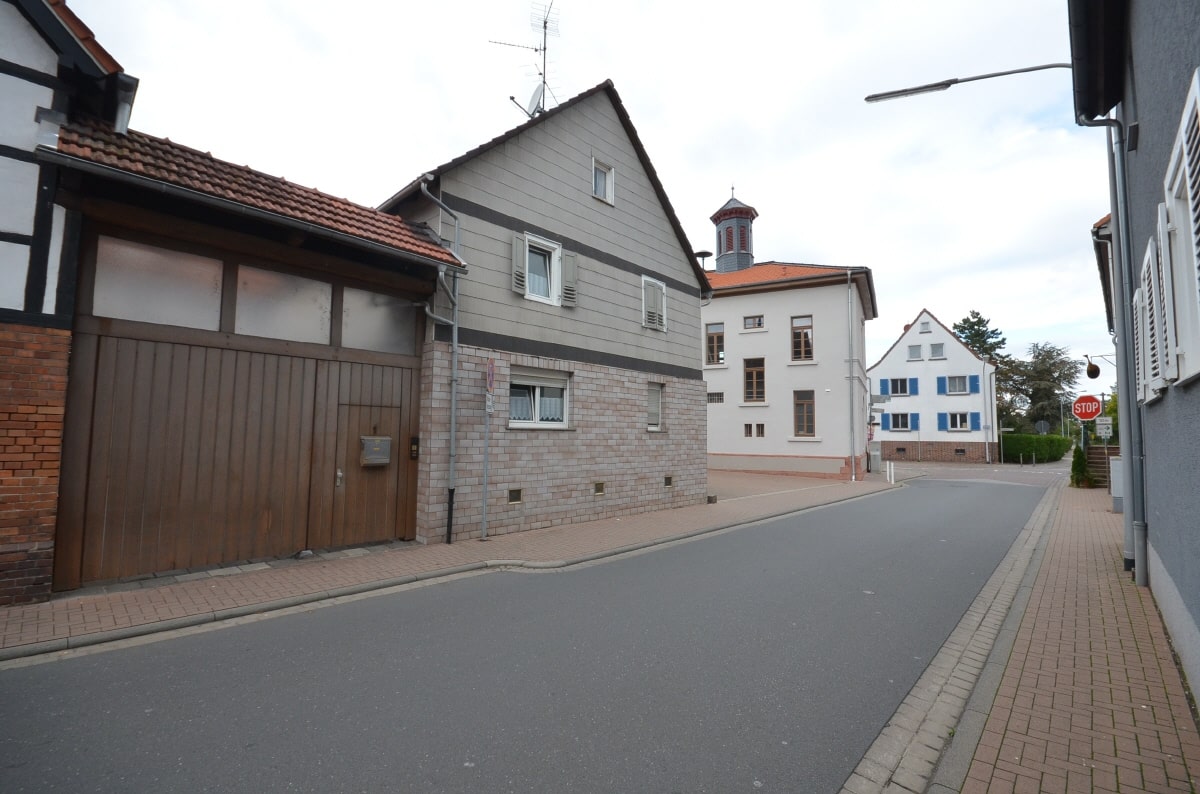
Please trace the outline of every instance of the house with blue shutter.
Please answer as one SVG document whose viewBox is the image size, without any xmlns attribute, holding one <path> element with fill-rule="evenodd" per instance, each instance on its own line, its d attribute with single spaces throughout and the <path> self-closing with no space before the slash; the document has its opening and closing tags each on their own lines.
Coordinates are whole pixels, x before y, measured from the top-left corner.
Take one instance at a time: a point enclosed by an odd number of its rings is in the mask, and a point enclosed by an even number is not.
<svg viewBox="0 0 1200 794">
<path fill-rule="evenodd" d="M 872 444 L 884 460 L 989 463 L 997 460 L 995 365 L 979 357 L 929 311 L 923 310 L 878 362 L 867 370 L 873 394 Z"/>
</svg>

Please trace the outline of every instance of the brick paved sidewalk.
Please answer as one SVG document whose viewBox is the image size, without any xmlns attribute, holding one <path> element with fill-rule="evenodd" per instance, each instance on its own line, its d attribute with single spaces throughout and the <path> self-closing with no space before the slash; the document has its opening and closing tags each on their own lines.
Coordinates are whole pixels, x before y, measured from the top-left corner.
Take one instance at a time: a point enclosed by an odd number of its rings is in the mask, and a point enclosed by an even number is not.
<svg viewBox="0 0 1200 794">
<path fill-rule="evenodd" d="M 721 495 L 720 502 L 493 537 L 486 542 L 467 540 L 455 543 L 354 549 L 309 559 L 253 564 L 176 577 L 167 582 L 141 582 L 68 594 L 40 604 L 0 607 L 0 660 L 45 653 L 205 623 L 462 572 L 500 566 L 556 567 L 701 534 L 893 488 L 878 475 L 856 483 L 787 476 L 752 475 L 724 472 L 710 476 L 710 489 Z"/>
<path fill-rule="evenodd" d="M 1098 490 L 1064 489 L 1045 553 L 998 690 L 961 791 L 965 794 L 1008 792 L 1084 792 L 1109 793 L 1194 791 L 1200 771 L 1200 737 L 1151 592 L 1134 584 L 1122 565 L 1123 517 L 1110 511 L 1108 494 Z"/>
</svg>

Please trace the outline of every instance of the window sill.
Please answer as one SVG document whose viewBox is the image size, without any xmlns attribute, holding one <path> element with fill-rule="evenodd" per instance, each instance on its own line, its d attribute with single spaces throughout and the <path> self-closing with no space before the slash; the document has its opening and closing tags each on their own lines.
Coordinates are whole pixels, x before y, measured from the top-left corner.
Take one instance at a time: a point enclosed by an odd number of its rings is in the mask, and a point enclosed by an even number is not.
<svg viewBox="0 0 1200 794">
<path fill-rule="evenodd" d="M 529 423 L 515 423 L 510 421 L 506 427 L 510 430 L 530 430 L 567 431 L 573 431 L 572 427 L 565 425 L 535 424 Z"/>
<path fill-rule="evenodd" d="M 928 360 L 935 361 L 941 361 L 946 360 L 947 356 L 931 356 Z"/>
<path fill-rule="evenodd" d="M 653 434 L 661 434 L 665 435 L 668 431 L 664 428 L 660 427 L 648 427 L 646 432 Z"/>
<path fill-rule="evenodd" d="M 820 365 L 818 361 L 814 359 L 807 360 L 792 360 L 788 362 L 787 366 L 795 366 L 799 367 L 814 366 Z"/>
<path fill-rule="evenodd" d="M 740 334 L 753 334 L 766 333 L 768 329 L 766 328 L 755 328 L 751 329 L 742 329 L 737 332 Z"/>
<path fill-rule="evenodd" d="M 739 407 L 756 408 L 764 408 L 769 407 L 769 403 L 765 401 L 759 402 L 743 402 L 739 403 Z"/>
<path fill-rule="evenodd" d="M 820 442 L 824 439 L 818 436 L 795 436 L 788 439 L 789 443 L 809 443 Z"/>
<path fill-rule="evenodd" d="M 704 367 L 706 370 L 710 369 L 714 370 L 721 369 L 728 369 L 729 365 L 725 363 L 720 363 L 716 364 L 705 364 Z"/>
<path fill-rule="evenodd" d="M 926 360 L 922 358 L 910 358 L 905 360 L 908 362 L 920 362 Z"/>
<path fill-rule="evenodd" d="M 593 193 L 592 197 L 596 200 L 609 206 L 615 206 L 615 200 L 608 198 L 604 196 L 600 196 Z"/>
<path fill-rule="evenodd" d="M 525 294 L 524 298 L 526 300 L 549 306 L 557 307 L 561 307 L 561 302 L 552 299 L 548 299 L 538 295 Z"/>
</svg>

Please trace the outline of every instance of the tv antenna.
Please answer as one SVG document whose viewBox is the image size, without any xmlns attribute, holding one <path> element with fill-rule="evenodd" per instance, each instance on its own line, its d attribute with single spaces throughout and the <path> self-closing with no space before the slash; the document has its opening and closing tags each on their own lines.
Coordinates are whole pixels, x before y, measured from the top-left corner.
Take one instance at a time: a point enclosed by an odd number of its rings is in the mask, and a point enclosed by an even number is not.
<svg viewBox="0 0 1200 794">
<path fill-rule="evenodd" d="M 530 50 L 543 56 L 539 74 L 541 81 L 535 88 L 529 101 L 524 108 L 512 95 L 508 98 L 530 118 L 545 112 L 545 96 L 548 91 L 553 94 L 548 87 L 547 76 L 547 63 L 548 37 L 559 35 L 557 15 L 553 11 L 554 0 L 547 5 L 534 5 L 531 17 L 531 26 L 536 31 L 540 31 L 542 38 L 540 47 L 491 40 L 490 43 Z"/>
</svg>

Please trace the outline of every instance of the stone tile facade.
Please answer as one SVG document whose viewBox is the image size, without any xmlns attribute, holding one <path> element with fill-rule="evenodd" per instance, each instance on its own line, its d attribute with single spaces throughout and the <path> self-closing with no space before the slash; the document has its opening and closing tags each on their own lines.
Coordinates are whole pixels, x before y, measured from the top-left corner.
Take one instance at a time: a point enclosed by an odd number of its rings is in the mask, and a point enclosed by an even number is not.
<svg viewBox="0 0 1200 794">
<path fill-rule="evenodd" d="M 992 447 L 990 460 L 994 462 L 999 461 L 997 445 L 989 442 L 935 442 L 914 440 L 902 442 L 894 441 L 881 441 L 882 460 L 889 461 L 934 462 L 955 463 L 988 463 L 988 446 Z"/>
<path fill-rule="evenodd" d="M 0 606 L 42 600 L 50 595 L 70 337 L 70 331 L 30 326 L 0 325 Z"/>
<path fill-rule="evenodd" d="M 481 537 L 487 359 L 494 358 L 494 412 L 491 417 L 488 469 L 487 532 L 488 536 L 703 503 L 707 495 L 705 382 L 688 380 L 604 366 L 462 346 L 460 353 L 460 371 L 453 540 Z M 423 353 L 421 396 L 424 411 L 421 419 L 422 449 L 418 481 L 417 540 L 441 543 L 446 533 L 449 472 L 450 344 L 429 341 Z M 569 430 L 508 428 L 508 386 L 512 366 L 569 373 Z M 648 382 L 664 383 L 663 405 L 664 431 L 648 432 L 646 397 Z M 510 491 L 521 491 L 520 502 L 510 501 Z"/>
</svg>

